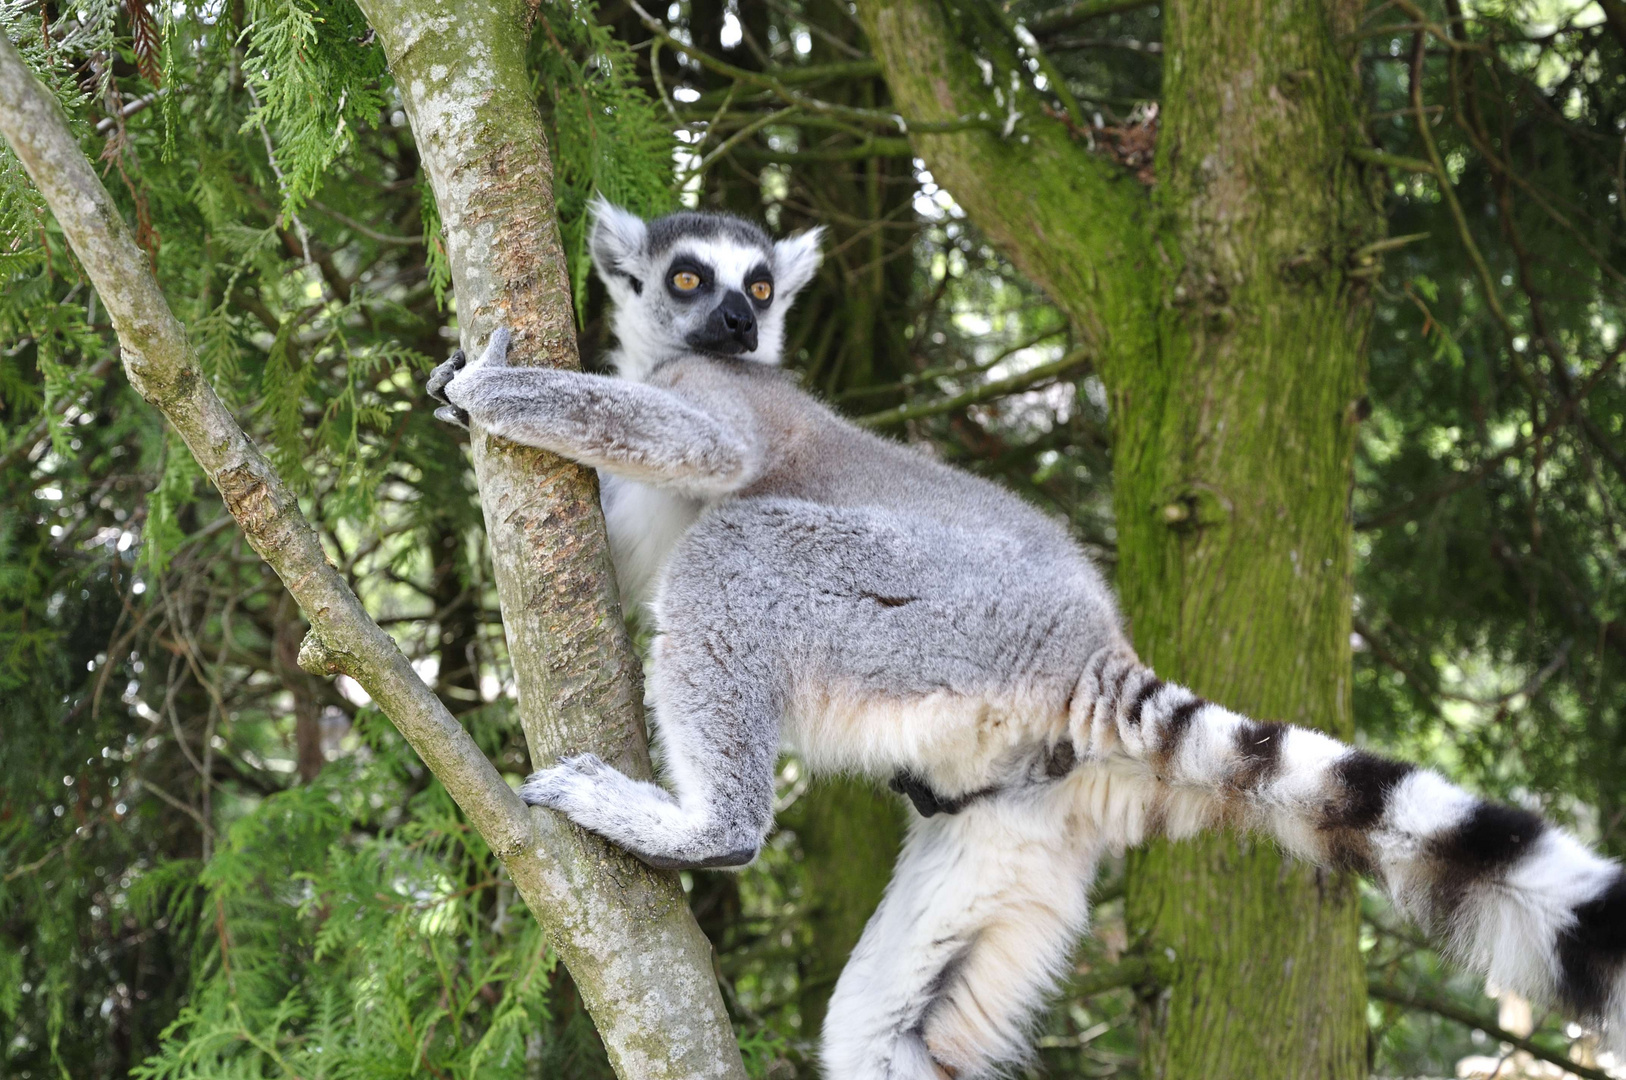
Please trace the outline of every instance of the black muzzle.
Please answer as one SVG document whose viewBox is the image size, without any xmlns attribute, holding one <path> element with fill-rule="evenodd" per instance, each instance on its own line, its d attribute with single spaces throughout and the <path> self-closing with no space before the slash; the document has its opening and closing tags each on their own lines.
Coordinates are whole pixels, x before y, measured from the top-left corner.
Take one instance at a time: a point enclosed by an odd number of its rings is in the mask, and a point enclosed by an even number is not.
<svg viewBox="0 0 1626 1080">
<path fill-rule="evenodd" d="M 710 314 L 703 329 L 690 335 L 688 341 L 691 346 L 704 351 L 724 355 L 737 355 L 754 351 L 758 344 L 757 322 L 756 314 L 750 301 L 741 291 L 729 291 Z"/>
</svg>

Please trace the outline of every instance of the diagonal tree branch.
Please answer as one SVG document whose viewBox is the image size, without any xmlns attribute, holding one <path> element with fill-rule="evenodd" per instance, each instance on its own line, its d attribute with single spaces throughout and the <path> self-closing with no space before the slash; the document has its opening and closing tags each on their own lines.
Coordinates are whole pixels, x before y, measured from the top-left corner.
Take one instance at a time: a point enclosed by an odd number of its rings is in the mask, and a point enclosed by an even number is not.
<svg viewBox="0 0 1626 1080">
<path fill-rule="evenodd" d="M 210 479 L 253 547 L 272 566 L 311 621 L 316 639 L 305 651 L 357 679 L 387 713 L 502 859 L 535 859 L 527 811 L 473 741 L 411 667 L 394 642 L 367 614 L 348 584 L 326 558 L 317 535 L 271 465 L 252 444 L 198 368 L 183 326 L 174 317 L 149 269 L 149 263 L 74 138 L 56 98 L 31 74 L 8 40 L 0 34 L 0 128 L 47 201 L 107 309 L 120 340 L 126 372 L 135 388 L 170 420 Z"/>
<path fill-rule="evenodd" d="M 132 385 L 173 423 L 255 549 L 276 571 L 313 626 L 299 660 L 308 670 L 353 676 L 384 710 L 485 838 L 572 972 L 620 1077 L 744 1077 L 740 1056 L 712 973 L 710 947 L 692 919 L 675 876 L 652 872 L 553 815 L 528 811 L 331 565 L 296 500 L 199 371 L 194 352 L 121 216 L 75 140 L 59 105 L 0 34 L 0 127 L 49 205 L 109 311 Z M 500 320 L 515 327 L 524 352 L 574 364 L 568 286 L 554 222 L 547 150 L 523 63 L 523 5 L 367 4 L 401 82 L 443 214 L 465 335 L 484 337 Z M 592 476 L 571 465 L 514 447 L 489 445 L 477 433 L 474 447 L 532 757 L 548 761 L 565 749 L 596 749 L 629 771 L 648 770 L 634 659 L 619 616 Z M 455 47 L 451 75 L 431 73 Z"/>
<path fill-rule="evenodd" d="M 857 11 L 899 109 L 923 121 L 982 115 L 1005 118 L 1009 132 L 967 131 L 936 133 L 911 127 L 908 138 L 936 179 L 1005 255 L 1067 312 L 1104 365 L 1117 356 L 1149 351 L 1150 294 L 1144 287 L 1152 252 L 1145 243 L 1146 193 L 1125 168 L 1087 148 L 1087 134 L 1045 117 L 1046 103 L 1011 74 L 1022 64 L 1013 34 L 999 22 L 998 4 L 970 3 L 957 7 L 953 19 L 939 0 L 860 0 Z M 955 22 L 970 23 L 994 61 L 990 70 L 980 69 Z"/>
<path fill-rule="evenodd" d="M 975 404 L 1020 392 L 1084 366 L 1092 359 L 1088 349 L 1079 349 L 1024 372 L 975 386 L 948 398 L 908 404 L 880 412 L 859 416 L 855 422 L 867 427 L 877 428 L 960 410 Z"/>
<path fill-rule="evenodd" d="M 1410 992 L 1374 978 L 1368 982 L 1368 992 L 1371 997 L 1408 1009 L 1429 1012 L 1473 1029 L 1481 1030 L 1498 1043 L 1506 1043 L 1540 1060 L 1556 1065 L 1567 1073 L 1589 1080 L 1611 1080 L 1610 1074 L 1600 1069 L 1576 1062 L 1565 1056 L 1547 1049 L 1532 1039 L 1503 1029 L 1493 1020 L 1439 996 L 1420 991 Z"/>
</svg>

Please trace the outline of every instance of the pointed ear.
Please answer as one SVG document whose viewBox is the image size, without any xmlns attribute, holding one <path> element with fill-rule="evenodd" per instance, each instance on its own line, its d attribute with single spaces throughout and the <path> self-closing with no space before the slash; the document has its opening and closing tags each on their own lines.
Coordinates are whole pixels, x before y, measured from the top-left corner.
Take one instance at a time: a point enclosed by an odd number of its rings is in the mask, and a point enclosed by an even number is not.
<svg viewBox="0 0 1626 1080">
<path fill-rule="evenodd" d="M 789 300 L 812 280 L 822 260 L 820 246 L 825 230 L 820 226 L 777 242 L 774 246 L 775 287 L 782 298 Z"/>
<path fill-rule="evenodd" d="M 605 283 L 612 288 L 626 282 L 629 277 L 635 280 L 647 236 L 647 224 L 636 215 L 612 204 L 600 194 L 595 196 L 590 208 L 593 219 L 589 239 L 589 248 L 594 264 Z"/>
</svg>

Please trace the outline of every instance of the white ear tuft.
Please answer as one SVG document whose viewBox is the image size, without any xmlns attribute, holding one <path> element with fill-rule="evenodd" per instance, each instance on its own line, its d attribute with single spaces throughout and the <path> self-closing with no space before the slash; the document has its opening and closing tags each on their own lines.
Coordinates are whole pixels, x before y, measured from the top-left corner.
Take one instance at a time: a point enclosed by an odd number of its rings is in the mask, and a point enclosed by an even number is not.
<svg viewBox="0 0 1626 1080">
<path fill-rule="evenodd" d="M 787 301 L 811 281 L 822 261 L 821 244 L 825 229 L 820 226 L 774 243 L 775 287 L 780 296 Z"/>
<path fill-rule="evenodd" d="M 595 266 L 608 285 L 614 283 L 614 277 L 625 277 L 633 272 L 644 246 L 647 235 L 647 227 L 644 221 L 636 215 L 609 202 L 602 194 L 597 194 L 589 208 L 593 219 L 589 239 L 589 249 Z"/>
</svg>

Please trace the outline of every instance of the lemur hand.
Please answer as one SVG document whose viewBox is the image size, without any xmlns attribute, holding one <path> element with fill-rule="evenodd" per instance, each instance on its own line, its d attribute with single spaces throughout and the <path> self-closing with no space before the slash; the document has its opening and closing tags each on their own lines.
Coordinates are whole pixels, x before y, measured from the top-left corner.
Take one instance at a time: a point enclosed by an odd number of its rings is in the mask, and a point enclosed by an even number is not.
<svg viewBox="0 0 1626 1080">
<path fill-rule="evenodd" d="M 435 418 L 467 428 L 469 423 L 469 417 L 466 411 L 450 403 L 445 395 L 445 389 L 455 376 L 465 368 L 466 356 L 459 348 L 446 360 L 433 369 L 428 379 L 426 389 L 431 398 L 443 404 L 435 412 Z"/>
<path fill-rule="evenodd" d="M 431 372 L 426 387 L 428 394 L 443 405 L 435 413 L 436 418 L 467 428 L 470 418 L 468 412 L 450 399 L 448 392 L 450 386 L 459 375 L 483 366 L 505 366 L 507 350 L 511 339 L 510 331 L 505 327 L 498 327 L 489 338 L 486 350 L 472 365 L 468 363 L 464 352 L 460 348 Z"/>
</svg>

